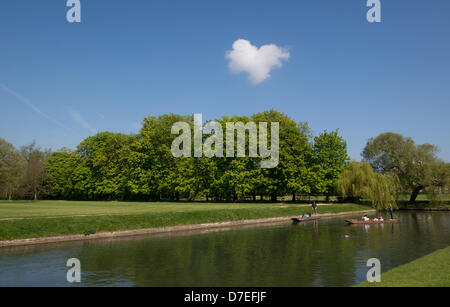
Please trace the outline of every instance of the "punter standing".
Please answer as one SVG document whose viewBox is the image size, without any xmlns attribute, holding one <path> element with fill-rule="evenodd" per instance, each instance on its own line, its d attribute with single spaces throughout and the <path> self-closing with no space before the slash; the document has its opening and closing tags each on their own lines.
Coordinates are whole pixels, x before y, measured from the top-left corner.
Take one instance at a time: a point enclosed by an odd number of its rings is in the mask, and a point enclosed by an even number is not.
<svg viewBox="0 0 450 307">
<path fill-rule="evenodd" d="M 317 205 L 315 201 L 313 201 L 312 206 L 312 208 L 313 214 L 317 214 L 317 210 L 315 209 L 317 209 Z"/>
<path fill-rule="evenodd" d="M 389 205 L 388 209 L 391 216 L 392 221 L 394 218 L 393 212 L 393 208 L 391 203 L 389 203 Z"/>
</svg>

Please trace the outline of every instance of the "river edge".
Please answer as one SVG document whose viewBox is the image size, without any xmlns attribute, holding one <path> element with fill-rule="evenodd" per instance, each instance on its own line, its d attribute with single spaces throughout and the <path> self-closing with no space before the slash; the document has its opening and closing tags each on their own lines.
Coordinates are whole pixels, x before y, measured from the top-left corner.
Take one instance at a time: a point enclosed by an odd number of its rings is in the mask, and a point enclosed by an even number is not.
<svg viewBox="0 0 450 307">
<path fill-rule="evenodd" d="M 256 219 L 242 220 L 196 224 L 184 225 L 161 227 L 123 230 L 108 232 L 103 232 L 87 235 L 81 234 L 67 235 L 43 237 L 35 238 L 17 239 L 0 241 L 0 248 L 5 247 L 25 245 L 30 245 L 47 243 L 89 240 L 103 238 L 107 238 L 131 236 L 150 234 L 165 233 L 184 231 L 201 229 L 216 228 L 231 226 L 235 226 L 267 223 L 276 222 L 290 221 L 290 219 L 299 216 L 284 216 L 280 217 L 276 217 Z M 322 218 L 325 218 L 346 215 L 375 213 L 376 209 L 371 209 L 369 210 L 349 211 L 334 213 L 317 214 Z"/>
<path fill-rule="evenodd" d="M 450 208 L 445 207 L 441 208 L 423 208 L 417 207 L 419 208 L 401 208 L 398 210 L 411 211 L 450 211 Z"/>
</svg>

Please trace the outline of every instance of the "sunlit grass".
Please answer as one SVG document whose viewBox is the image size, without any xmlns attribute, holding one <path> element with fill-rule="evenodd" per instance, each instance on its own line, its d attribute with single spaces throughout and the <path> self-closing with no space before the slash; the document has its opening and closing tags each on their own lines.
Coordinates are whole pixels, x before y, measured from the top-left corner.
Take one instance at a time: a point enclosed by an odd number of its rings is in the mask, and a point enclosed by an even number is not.
<svg viewBox="0 0 450 307">
<path fill-rule="evenodd" d="M 436 251 L 428 255 L 413 261 L 407 264 L 399 266 L 385 273 L 381 274 L 381 282 L 377 283 L 377 282 L 370 283 L 366 281 L 360 284 L 359 286 L 366 287 L 450 287 L 450 247 L 447 248 Z"/>
<path fill-rule="evenodd" d="M 310 206 L 292 205 L 280 205 L 280 203 L 243 204 L 227 203 L 149 203 L 95 202 L 73 202 L 44 201 L 24 203 L 18 202 L 9 204 L 0 202 L 0 219 L 6 215 L 10 218 L 19 218 L 10 220 L 0 220 L 0 240 L 11 239 L 74 234 L 80 234 L 93 231 L 98 232 L 181 225 L 251 219 L 285 216 L 293 216 L 311 212 Z M 318 213 L 332 213 L 348 211 L 367 210 L 368 206 L 353 204 L 338 204 L 340 205 L 319 206 Z"/>
</svg>

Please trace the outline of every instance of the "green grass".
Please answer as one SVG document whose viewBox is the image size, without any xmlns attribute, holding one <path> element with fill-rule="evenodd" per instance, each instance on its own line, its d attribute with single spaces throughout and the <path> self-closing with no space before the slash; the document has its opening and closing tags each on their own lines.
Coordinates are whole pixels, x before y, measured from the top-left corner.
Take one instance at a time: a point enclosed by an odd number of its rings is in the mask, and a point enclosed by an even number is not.
<svg viewBox="0 0 450 307">
<path fill-rule="evenodd" d="M 450 247 L 436 251 L 428 255 L 401 266 L 395 268 L 381 275 L 381 282 L 377 283 L 370 283 L 366 281 L 360 284 L 359 286 L 366 287 L 450 287 Z"/>
<path fill-rule="evenodd" d="M 429 201 L 431 196 L 425 193 L 420 193 L 415 200 L 419 202 L 424 201 Z M 398 199 L 402 201 L 409 201 L 410 197 L 410 194 L 402 194 L 400 195 L 399 195 Z M 440 194 L 439 197 L 444 201 L 450 201 L 450 194 Z"/>
<path fill-rule="evenodd" d="M 311 212 L 310 206 L 292 204 L 268 203 L 167 203 L 121 202 L 85 202 L 63 201 L 42 201 L 32 202 L 14 201 L 12 202 L 0 202 L 0 226 L 0 240 L 38 237 L 58 235 L 81 234 L 88 232 L 94 232 L 123 230 L 204 223 L 286 216 L 292 216 Z M 354 204 L 341 204 L 337 205 L 319 206 L 318 213 L 333 213 L 371 209 L 367 206 Z"/>
<path fill-rule="evenodd" d="M 409 204 L 410 195 L 404 194 L 400 195 L 397 203 L 400 209 L 401 208 L 450 208 L 450 194 L 442 194 L 438 195 L 434 198 L 430 195 L 424 194 L 426 193 L 422 193 L 418 195 L 415 204 Z"/>
<path fill-rule="evenodd" d="M 127 215 L 153 213 L 172 212 L 182 212 L 202 210 L 217 210 L 247 208 L 268 208 L 282 204 L 270 203 L 216 203 L 190 202 L 121 202 L 113 201 L 109 202 L 105 201 L 0 201 L 0 219 L 9 218 L 51 217 L 56 217 L 80 215 Z"/>
</svg>

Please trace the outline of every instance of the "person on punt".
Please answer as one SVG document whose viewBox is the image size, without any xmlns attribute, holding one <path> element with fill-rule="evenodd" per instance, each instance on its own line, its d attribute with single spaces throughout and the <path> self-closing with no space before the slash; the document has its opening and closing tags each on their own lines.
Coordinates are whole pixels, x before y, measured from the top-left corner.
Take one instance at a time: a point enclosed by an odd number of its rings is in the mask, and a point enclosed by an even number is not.
<svg viewBox="0 0 450 307">
<path fill-rule="evenodd" d="M 368 215 L 364 215 L 362 218 L 363 221 L 366 222 L 371 220 L 366 216 Z"/>
<path fill-rule="evenodd" d="M 378 219 L 380 221 L 384 221 L 384 219 L 381 215 Z"/>
<path fill-rule="evenodd" d="M 388 208 L 392 221 L 394 218 L 393 211 L 393 207 L 391 203 L 390 202 Z"/>
<path fill-rule="evenodd" d="M 379 219 L 375 217 L 373 220 L 374 222 L 378 222 L 379 220 Z"/>
<path fill-rule="evenodd" d="M 312 211 L 314 215 L 317 214 L 317 205 L 315 201 L 313 201 L 312 206 Z"/>
</svg>

